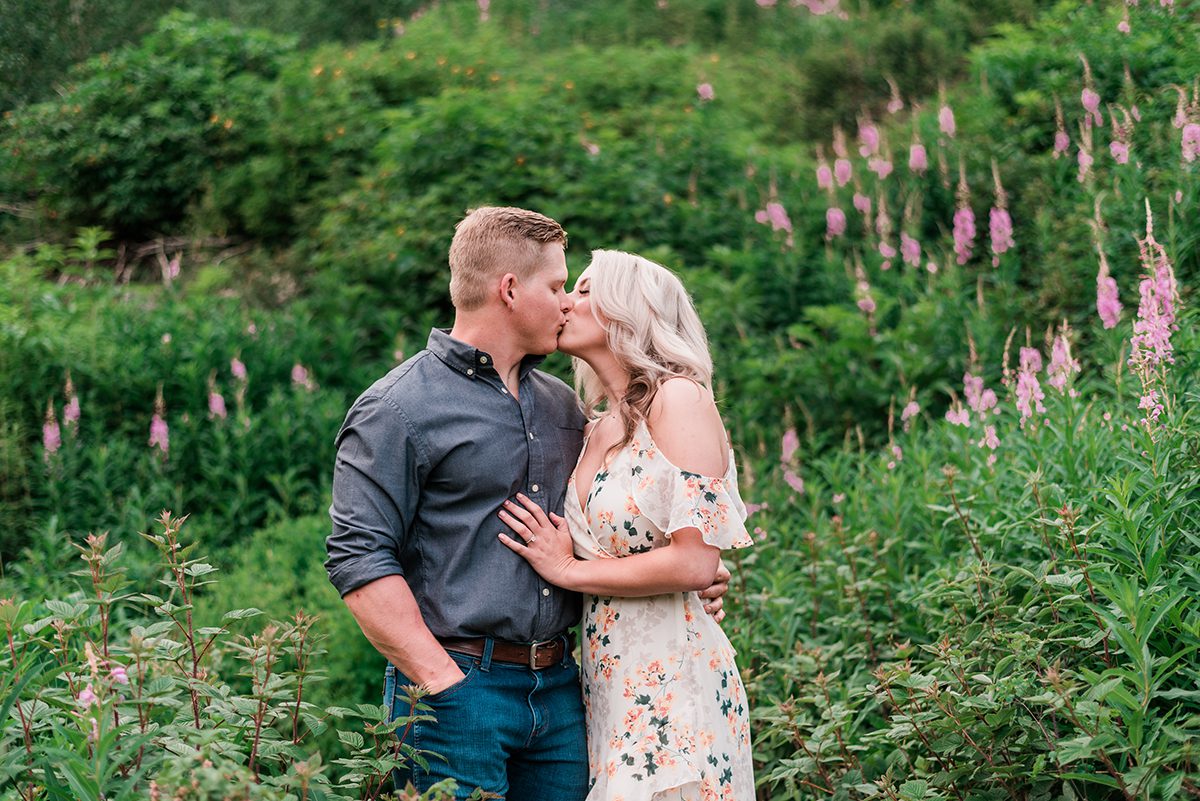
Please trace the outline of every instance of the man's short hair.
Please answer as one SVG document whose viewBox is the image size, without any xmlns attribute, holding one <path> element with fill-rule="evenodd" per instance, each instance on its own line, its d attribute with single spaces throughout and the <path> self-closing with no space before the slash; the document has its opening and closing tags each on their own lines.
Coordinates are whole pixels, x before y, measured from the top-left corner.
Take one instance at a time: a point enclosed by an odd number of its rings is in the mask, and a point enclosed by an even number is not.
<svg viewBox="0 0 1200 801">
<path fill-rule="evenodd" d="M 540 267 L 546 244 L 559 243 L 565 250 L 568 235 L 557 221 L 536 212 L 512 207 L 482 207 L 471 211 L 458 223 L 449 251 L 451 301 L 457 310 L 471 311 L 484 305 L 492 280 L 508 272 L 514 273 L 520 278 L 527 278 Z"/>
</svg>

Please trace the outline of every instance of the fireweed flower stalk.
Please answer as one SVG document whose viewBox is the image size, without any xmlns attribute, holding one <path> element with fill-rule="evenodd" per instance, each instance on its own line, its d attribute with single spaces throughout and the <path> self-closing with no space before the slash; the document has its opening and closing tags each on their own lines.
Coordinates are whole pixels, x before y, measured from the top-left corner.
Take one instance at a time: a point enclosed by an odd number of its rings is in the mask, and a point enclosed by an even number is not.
<svg viewBox="0 0 1200 801">
<path fill-rule="evenodd" d="M 959 266 L 966 264 L 972 253 L 976 230 L 974 213 L 970 206 L 970 191 L 966 180 L 965 169 L 960 161 L 960 178 L 957 190 L 957 208 L 953 220 L 953 232 L 954 248 Z"/>
<path fill-rule="evenodd" d="M 1072 397 L 1076 397 L 1078 393 L 1071 384 L 1073 375 L 1080 372 L 1080 363 L 1072 357 L 1069 338 L 1070 332 L 1069 324 L 1064 320 L 1052 344 L 1051 359 L 1047 372 L 1048 378 L 1047 383 L 1062 393 L 1068 394 Z"/>
<path fill-rule="evenodd" d="M 1139 407 L 1145 412 L 1144 423 L 1149 429 L 1154 426 L 1165 409 L 1165 382 L 1168 365 L 1174 363 L 1171 335 L 1178 328 L 1176 318 L 1179 296 L 1173 268 L 1164 247 L 1154 239 L 1152 213 L 1147 199 L 1146 204 L 1146 238 L 1138 240 L 1140 261 L 1144 272 L 1139 287 L 1140 299 L 1128 363 L 1138 376 L 1143 390 Z"/>
<path fill-rule="evenodd" d="M 216 382 L 216 370 L 213 370 L 210 374 L 208 381 L 208 407 L 210 419 L 221 419 L 223 420 L 227 418 L 227 411 L 225 401 L 218 388 Z"/>
<path fill-rule="evenodd" d="M 81 411 L 79 402 L 71 377 L 69 369 L 66 374 L 64 393 L 66 401 L 63 411 L 63 422 L 65 427 L 69 429 L 77 429 L 81 415 Z"/>
<path fill-rule="evenodd" d="M 842 187 L 849 183 L 852 177 L 852 165 L 849 159 L 849 152 L 847 146 L 845 132 L 839 127 L 834 128 L 832 145 L 836 159 L 833 172 L 838 187 Z"/>
<path fill-rule="evenodd" d="M 1084 123 L 1086 127 L 1091 128 L 1093 124 L 1097 127 L 1103 127 L 1103 117 L 1099 110 L 1101 100 L 1100 96 L 1093 87 L 1093 82 L 1089 64 L 1084 56 L 1080 53 L 1080 57 L 1084 70 L 1084 86 L 1081 92 L 1081 103 L 1085 111 L 1085 118 Z"/>
<path fill-rule="evenodd" d="M 1111 277 L 1104 250 L 1098 246 L 1100 266 L 1097 276 L 1097 297 L 1096 304 L 1097 312 L 1101 319 L 1103 328 L 1108 329 L 1114 328 L 1119 322 L 1122 310 L 1118 295 L 1118 289 L 1115 279 Z"/>
<path fill-rule="evenodd" d="M 156 395 L 155 406 L 155 411 L 150 424 L 150 432 L 148 444 L 159 449 L 161 457 L 165 459 L 169 452 L 169 429 L 165 418 L 166 412 L 161 383 L 159 384 Z"/>
<path fill-rule="evenodd" d="M 43 425 L 43 436 L 44 458 L 48 464 L 53 454 L 58 451 L 62 443 L 61 432 L 54 408 L 53 401 L 49 401 L 47 407 Z"/>
<path fill-rule="evenodd" d="M 1090 126 L 1081 124 L 1080 129 L 1080 139 L 1077 156 L 1078 171 L 1077 180 L 1081 183 L 1086 182 L 1091 176 L 1091 170 L 1094 160 L 1092 153 L 1092 130 Z"/>
<path fill-rule="evenodd" d="M 1019 353 L 1019 364 L 1016 387 L 1016 404 L 1020 417 L 1020 425 L 1023 430 L 1027 420 L 1036 413 L 1041 414 L 1046 411 L 1043 405 L 1044 395 L 1036 374 L 1042 369 L 1042 356 L 1036 348 L 1022 347 Z"/>
<path fill-rule="evenodd" d="M 1130 157 L 1134 124 L 1129 112 L 1123 107 L 1118 107 L 1123 116 L 1123 120 L 1118 120 L 1115 112 L 1110 109 L 1114 138 L 1110 145 L 1110 153 L 1116 162 L 1123 165 L 1128 163 Z"/>
<path fill-rule="evenodd" d="M 1012 234 L 1012 221 L 1007 208 L 1007 197 L 1000 179 L 997 163 L 993 160 L 992 165 L 995 193 L 995 204 L 989 214 L 989 228 L 991 249 L 993 254 L 992 261 L 993 267 L 999 267 L 999 257 L 1015 245 Z"/>
<path fill-rule="evenodd" d="M 1061 103 L 1057 97 L 1055 98 L 1056 116 L 1056 131 L 1054 139 L 1054 147 L 1053 154 L 1055 159 L 1065 156 L 1069 153 L 1071 141 L 1065 127 L 1064 118 Z"/>
<path fill-rule="evenodd" d="M 806 492 L 804 482 L 797 472 L 795 455 L 799 448 L 799 438 L 794 428 L 789 428 L 784 434 L 781 440 L 780 465 L 784 472 L 784 480 L 792 490 L 798 494 L 802 495 Z"/>
</svg>

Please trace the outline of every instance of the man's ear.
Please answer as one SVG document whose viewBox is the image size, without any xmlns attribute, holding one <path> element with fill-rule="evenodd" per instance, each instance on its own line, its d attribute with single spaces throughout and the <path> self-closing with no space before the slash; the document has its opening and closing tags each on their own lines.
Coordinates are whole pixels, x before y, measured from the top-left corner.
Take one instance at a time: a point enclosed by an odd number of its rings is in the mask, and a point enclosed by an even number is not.
<svg viewBox="0 0 1200 801">
<path fill-rule="evenodd" d="M 515 294 L 519 281 L 515 274 L 511 273 L 505 273 L 501 278 L 499 284 L 499 291 L 502 302 L 512 311 L 515 303 Z"/>
</svg>

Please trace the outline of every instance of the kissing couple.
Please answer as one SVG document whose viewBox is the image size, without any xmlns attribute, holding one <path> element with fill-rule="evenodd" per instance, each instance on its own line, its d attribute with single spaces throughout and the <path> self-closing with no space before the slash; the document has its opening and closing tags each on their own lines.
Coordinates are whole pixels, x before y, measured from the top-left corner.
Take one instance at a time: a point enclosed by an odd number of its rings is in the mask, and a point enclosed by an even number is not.
<svg viewBox="0 0 1200 801">
<path fill-rule="evenodd" d="M 338 435 L 326 571 L 369 641 L 387 659 L 384 698 L 393 718 L 411 713 L 405 685 L 420 686 L 437 722 L 416 721 L 403 736 L 427 757 L 396 776 L 398 789 L 410 781 L 422 792 L 446 778 L 456 780 L 460 799 L 478 788 L 511 801 L 750 801 L 754 796 L 747 699 L 729 640 L 719 625 L 730 573 L 721 565 L 721 550 L 749 545 L 733 454 L 715 403 L 708 340 L 688 293 L 672 271 L 634 254 L 599 250 L 568 292 L 565 230 L 547 216 L 517 208 L 484 207 L 459 221 L 449 252 L 453 328 L 432 330 L 426 347 L 373 384 L 354 402 Z M 535 367 L 555 349 L 572 356 L 577 392 Z M 576 626 L 582 636 L 580 666 L 574 659 Z"/>
</svg>

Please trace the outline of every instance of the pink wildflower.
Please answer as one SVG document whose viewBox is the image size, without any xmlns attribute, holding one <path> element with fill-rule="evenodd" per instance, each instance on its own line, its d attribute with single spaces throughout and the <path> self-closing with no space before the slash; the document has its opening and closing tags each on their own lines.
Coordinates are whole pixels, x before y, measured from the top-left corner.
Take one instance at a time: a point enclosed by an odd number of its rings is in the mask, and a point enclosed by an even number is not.
<svg viewBox="0 0 1200 801">
<path fill-rule="evenodd" d="M 169 452 L 169 429 L 167 423 L 159 414 L 155 414 L 152 418 L 150 429 L 149 445 L 158 447 L 164 456 Z"/>
<path fill-rule="evenodd" d="M 956 124 L 954 115 L 951 107 L 947 104 L 943 104 L 939 110 L 938 119 L 940 131 L 949 137 L 954 138 L 956 134 Z"/>
<path fill-rule="evenodd" d="M 945 417 L 946 421 L 954 425 L 969 427 L 970 423 L 970 414 L 968 410 L 962 406 L 960 402 L 955 401 L 947 411 Z"/>
<path fill-rule="evenodd" d="M 477 0 L 477 4 L 479 9 L 481 22 L 487 22 L 490 18 L 490 0 Z"/>
<path fill-rule="evenodd" d="M 297 362 L 293 367 L 291 373 L 291 379 L 294 385 L 302 387 L 308 391 L 313 391 L 316 387 L 307 368 Z"/>
<path fill-rule="evenodd" d="M 1054 149 L 1054 153 L 1056 158 L 1068 152 L 1070 147 L 1070 138 L 1065 130 L 1059 130 L 1055 132 Z"/>
<path fill-rule="evenodd" d="M 851 162 L 845 158 L 839 158 L 835 161 L 834 168 L 834 177 L 839 187 L 844 186 L 849 182 L 852 174 L 852 169 Z"/>
<path fill-rule="evenodd" d="M 953 220 L 953 228 L 954 250 L 956 254 L 958 264 L 966 264 L 971 255 L 976 231 L 974 214 L 970 206 L 961 205 L 955 213 Z"/>
<path fill-rule="evenodd" d="M 247 372 L 245 364 L 235 357 L 231 361 L 230 366 L 231 374 L 238 380 L 244 382 L 247 380 Z"/>
<path fill-rule="evenodd" d="M 1125 16 L 1118 22 L 1117 29 L 1120 32 L 1127 35 L 1131 32 L 1130 20 L 1126 9 Z"/>
<path fill-rule="evenodd" d="M 43 426 L 43 444 L 46 460 L 59 449 L 62 443 L 61 433 L 52 401 L 48 402 L 47 409 Z"/>
<path fill-rule="evenodd" d="M 857 290 L 858 296 L 857 305 L 860 310 L 869 315 L 874 313 L 877 307 L 875 302 L 870 293 L 870 285 L 864 281 L 860 281 L 857 285 Z"/>
<path fill-rule="evenodd" d="M 865 158 L 875 155 L 879 151 L 880 139 L 879 131 L 876 126 L 869 122 L 864 122 L 859 125 L 860 154 Z"/>
<path fill-rule="evenodd" d="M 1094 161 L 1091 151 L 1092 147 L 1092 140 L 1090 127 L 1085 126 L 1081 128 L 1081 139 L 1079 143 L 1077 155 L 1078 172 L 1077 179 L 1080 183 L 1084 183 L 1091 175 L 1091 171 Z"/>
<path fill-rule="evenodd" d="M 1061 103 L 1057 97 L 1055 97 L 1055 114 L 1056 130 L 1054 140 L 1054 149 L 1053 153 L 1055 160 L 1067 154 L 1070 146 L 1070 138 L 1065 128 L 1064 118 Z"/>
<path fill-rule="evenodd" d="M 71 394 L 64 408 L 63 415 L 64 423 L 69 426 L 76 425 L 80 419 L 81 413 L 78 397 L 73 394 Z"/>
<path fill-rule="evenodd" d="M 818 165 L 816 171 L 817 181 L 819 189 L 832 191 L 834 178 L 833 173 L 828 164 L 823 161 Z"/>
<path fill-rule="evenodd" d="M 1056 389 L 1061 393 L 1065 392 L 1072 375 L 1080 371 L 1080 363 L 1071 356 L 1069 337 L 1069 326 L 1064 322 L 1052 345 L 1051 361 L 1047 371 L 1048 377 L 1047 383 Z M 1072 388 L 1071 395 L 1076 394 Z"/>
<path fill-rule="evenodd" d="M 999 256 L 1015 245 L 1012 234 L 1012 221 L 1007 209 L 1000 207 L 993 207 L 989 214 L 989 223 L 991 243 L 991 247 L 993 254 L 993 266 L 997 266 L 999 262 Z"/>
<path fill-rule="evenodd" d="M 794 492 L 801 495 L 805 494 L 806 489 L 803 479 L 790 469 L 785 470 L 784 479 L 788 486 L 792 488 Z"/>
<path fill-rule="evenodd" d="M 153 447 L 158 447 L 163 457 L 169 453 L 169 429 L 164 417 L 166 413 L 161 384 L 157 392 L 155 404 L 155 412 L 152 418 L 150 428 L 150 435 L 148 444 Z"/>
<path fill-rule="evenodd" d="M 123 665 L 116 665 L 111 668 L 110 676 L 113 682 L 118 684 L 127 685 L 129 681 L 128 675 L 126 669 Z"/>
<path fill-rule="evenodd" d="M 1196 160 L 1200 153 L 1200 124 L 1193 122 L 1183 125 L 1182 134 L 1182 156 L 1185 162 L 1190 163 Z"/>
<path fill-rule="evenodd" d="M 63 422 L 66 427 L 72 428 L 77 426 L 81 416 L 81 411 L 80 406 L 69 371 L 66 376 L 64 391 L 66 402 L 63 412 Z"/>
<path fill-rule="evenodd" d="M 1154 239 L 1150 208 L 1147 200 L 1147 229 L 1145 239 L 1139 239 L 1140 259 L 1144 272 L 1139 288 L 1140 302 L 1128 362 L 1140 379 L 1143 389 L 1143 396 L 1139 407 L 1146 411 L 1144 423 L 1148 426 L 1155 423 L 1164 409 L 1160 389 L 1165 377 L 1166 366 L 1174 362 L 1171 334 L 1178 328 L 1176 320 L 1177 287 L 1173 269 L 1163 246 Z"/>
<path fill-rule="evenodd" d="M 792 463 L 793 458 L 800 445 L 800 442 L 795 428 L 789 428 L 785 432 L 781 440 L 781 464 L 787 465 Z"/>
<path fill-rule="evenodd" d="M 844 234 L 847 224 L 847 219 L 845 214 L 840 208 L 834 207 L 827 209 L 826 216 L 827 227 L 826 238 L 831 240 Z"/>
<path fill-rule="evenodd" d="M 1096 307 L 1104 329 L 1114 328 L 1118 324 L 1122 311 L 1122 306 L 1119 300 L 1117 283 L 1108 272 L 1106 263 L 1102 262 L 1101 269 L 1097 277 L 1097 294 Z"/>
<path fill-rule="evenodd" d="M 88 684 L 77 696 L 77 701 L 82 707 L 86 709 L 94 705 L 98 705 L 99 701 L 97 696 L 94 691 L 92 685 Z"/>
<path fill-rule="evenodd" d="M 914 400 L 908 402 L 901 412 L 901 421 L 906 423 L 920 412 L 920 404 Z"/>
<path fill-rule="evenodd" d="M 1042 358 L 1040 352 L 1033 348 L 1021 347 L 1020 352 L 1016 391 L 1017 399 L 1017 407 L 1020 414 L 1020 424 L 1023 429 L 1027 419 L 1032 417 L 1034 413 L 1044 413 L 1045 409 L 1042 403 L 1044 395 L 1037 378 L 1036 373 L 1042 368 Z"/>
<path fill-rule="evenodd" d="M 915 267 L 919 266 L 921 258 L 921 247 L 919 242 L 905 232 L 901 232 L 900 239 L 900 251 L 904 262 L 909 265 Z"/>
<path fill-rule="evenodd" d="M 832 499 L 834 504 L 839 504 L 843 503 L 846 499 L 846 495 L 843 493 L 835 493 Z"/>
<path fill-rule="evenodd" d="M 761 223 L 765 224 L 769 223 L 774 231 L 783 230 L 790 233 L 792 230 L 792 225 L 785 209 L 779 202 L 770 202 L 766 204 L 766 208 L 756 214 L 756 220 Z"/>
<path fill-rule="evenodd" d="M 865 216 L 871 214 L 871 200 L 869 196 L 856 192 L 853 197 L 852 201 L 855 209 Z"/>
<path fill-rule="evenodd" d="M 1089 126 L 1094 123 L 1098 127 L 1103 127 L 1103 117 L 1099 111 L 1099 107 L 1101 99 L 1098 93 L 1090 87 L 1085 86 L 1081 93 L 1081 102 L 1086 112 L 1085 119 L 1085 124 Z"/>
<path fill-rule="evenodd" d="M 880 180 L 886 179 L 893 171 L 893 164 L 888 158 L 871 158 L 868 163 L 868 169 L 877 174 Z"/>
<path fill-rule="evenodd" d="M 714 99 L 715 95 L 714 89 L 711 83 L 705 82 L 697 85 L 696 89 L 699 99 L 704 102 L 712 101 Z"/>
<path fill-rule="evenodd" d="M 215 389 L 209 392 L 208 400 L 209 416 L 214 419 L 226 419 L 227 415 L 226 405 L 223 396 Z"/>
<path fill-rule="evenodd" d="M 1117 141 L 1110 142 L 1110 153 L 1115 161 L 1119 164 L 1127 164 L 1129 159 L 1129 146 L 1125 143 Z"/>
<path fill-rule="evenodd" d="M 919 142 L 915 142 L 910 147 L 909 161 L 908 163 L 909 169 L 912 173 L 922 174 L 928 170 L 928 156 L 925 146 Z"/>
<path fill-rule="evenodd" d="M 985 429 L 983 438 L 979 442 L 979 447 L 986 447 L 991 450 L 995 450 L 1000 445 L 996 430 L 995 425 L 987 425 Z"/>
</svg>

